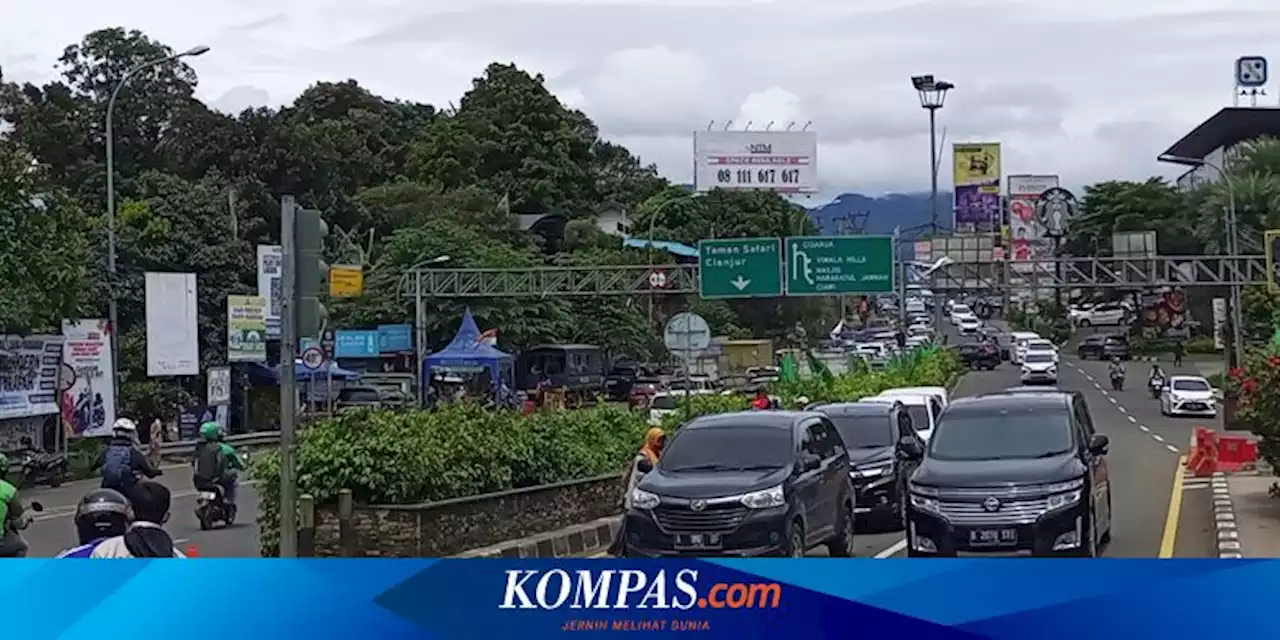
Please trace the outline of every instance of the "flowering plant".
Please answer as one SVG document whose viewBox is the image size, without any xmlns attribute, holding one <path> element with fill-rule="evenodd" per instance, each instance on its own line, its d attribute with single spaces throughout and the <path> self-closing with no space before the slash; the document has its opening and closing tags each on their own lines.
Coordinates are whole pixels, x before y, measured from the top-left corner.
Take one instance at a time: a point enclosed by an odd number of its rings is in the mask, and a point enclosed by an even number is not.
<svg viewBox="0 0 1280 640">
<path fill-rule="evenodd" d="M 1260 455 L 1274 466 L 1280 461 L 1280 352 L 1273 348 L 1247 354 L 1242 364 L 1230 370 L 1226 377 L 1226 394 L 1236 401 L 1236 418 L 1239 423 L 1260 437 Z"/>
</svg>

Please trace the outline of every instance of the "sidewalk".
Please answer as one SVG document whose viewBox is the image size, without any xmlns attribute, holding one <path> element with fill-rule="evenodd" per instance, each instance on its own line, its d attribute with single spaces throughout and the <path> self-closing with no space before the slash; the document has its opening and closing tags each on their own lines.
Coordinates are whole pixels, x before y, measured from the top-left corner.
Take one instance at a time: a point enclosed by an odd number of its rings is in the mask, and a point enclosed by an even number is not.
<svg viewBox="0 0 1280 640">
<path fill-rule="evenodd" d="M 1280 497 L 1271 496 L 1271 489 L 1280 479 L 1268 471 L 1225 475 L 1224 479 L 1226 487 L 1226 495 L 1229 499 L 1232 517 L 1227 519 L 1234 520 L 1239 557 L 1252 558 L 1280 558 Z M 1230 542 L 1230 535 L 1224 541 L 1223 532 L 1231 530 L 1219 527 L 1220 549 L 1227 550 L 1237 545 L 1227 544 L 1224 549 L 1222 542 Z M 1215 500 L 1221 502 L 1221 491 L 1215 487 Z M 1225 518 L 1221 512 L 1214 516 L 1221 521 Z M 1215 485 L 1222 486 L 1216 477 Z"/>
</svg>

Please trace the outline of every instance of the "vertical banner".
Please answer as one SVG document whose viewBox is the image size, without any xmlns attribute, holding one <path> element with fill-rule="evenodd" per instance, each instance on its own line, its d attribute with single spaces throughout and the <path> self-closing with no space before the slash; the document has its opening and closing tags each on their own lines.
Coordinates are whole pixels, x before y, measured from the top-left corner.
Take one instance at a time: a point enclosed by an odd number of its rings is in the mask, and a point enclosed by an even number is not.
<svg viewBox="0 0 1280 640">
<path fill-rule="evenodd" d="M 58 414 L 58 381 L 64 341 L 63 336 L 43 335 L 20 336 L 10 335 L 0 335 L 0 420 Z"/>
<path fill-rule="evenodd" d="M 267 301 L 262 296 L 227 296 L 227 362 L 266 362 L 267 323 Z"/>
<path fill-rule="evenodd" d="M 282 289 L 282 247 L 278 245 L 257 245 L 257 271 L 258 295 L 266 300 L 266 313 L 267 335 L 268 339 L 279 339 L 280 334 L 281 303 L 283 298 Z"/>
<path fill-rule="evenodd" d="M 77 322 L 64 321 L 62 331 L 64 338 L 63 352 L 64 374 L 75 376 L 70 384 L 64 380 L 61 386 L 66 387 L 61 398 L 62 417 L 70 435 L 74 437 L 97 437 L 110 435 L 112 425 L 116 418 L 116 401 L 113 380 L 114 365 L 107 320 L 81 320 Z"/>
<path fill-rule="evenodd" d="M 1227 306 L 1226 299 L 1221 297 L 1212 299 L 1212 306 L 1213 338 L 1216 349 L 1224 349 L 1226 345 L 1225 338 L 1225 333 L 1227 321 Z"/>
<path fill-rule="evenodd" d="M 149 377 L 164 376 L 198 375 L 200 371 L 199 350 L 199 337 L 196 276 L 192 273 L 168 273 L 146 272 L 145 277 L 145 302 L 147 369 Z"/>
<path fill-rule="evenodd" d="M 953 145 L 954 207 L 953 229 L 957 233 L 998 233 L 1000 225 L 1001 159 L 1000 143 L 965 143 Z"/>
<path fill-rule="evenodd" d="M 1022 274 L 1030 273 L 1035 267 L 1035 260 L 1052 260 L 1052 244 L 1037 216 L 1037 204 L 1041 193 L 1059 186 L 1059 177 L 1055 175 L 1011 175 L 1007 177 L 1010 203 L 1009 240 L 1013 271 Z M 1052 271 L 1052 263 L 1047 268 Z"/>
<path fill-rule="evenodd" d="M 229 405 L 231 400 L 231 371 L 229 366 L 209 367 L 206 373 L 206 403 L 211 406 Z"/>
</svg>

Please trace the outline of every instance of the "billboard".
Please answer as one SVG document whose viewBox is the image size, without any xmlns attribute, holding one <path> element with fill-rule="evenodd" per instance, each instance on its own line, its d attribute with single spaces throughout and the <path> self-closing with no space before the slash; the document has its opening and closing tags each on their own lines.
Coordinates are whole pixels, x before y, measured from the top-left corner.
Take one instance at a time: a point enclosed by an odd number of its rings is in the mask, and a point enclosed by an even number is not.
<svg viewBox="0 0 1280 640">
<path fill-rule="evenodd" d="M 956 233 L 995 233 L 999 230 L 1000 218 L 1001 149 L 999 143 L 958 143 L 953 146 L 953 178 L 955 202 L 953 227 Z"/>
<path fill-rule="evenodd" d="M 702 193 L 717 188 L 735 190 L 770 190 L 782 193 L 812 193 L 817 191 L 817 133 L 802 131 L 755 132 L 747 131 L 699 131 L 694 133 L 695 175 L 695 188 Z"/>
<path fill-rule="evenodd" d="M 0 420 L 49 415 L 58 413 L 58 387 L 64 339 L 61 335 L 0 335 Z"/>
<path fill-rule="evenodd" d="M 1059 186 L 1059 177 L 1055 175 L 1009 175 L 1008 180 L 1009 202 L 1009 228 L 1011 259 L 1014 261 L 1012 267 L 1015 272 L 1024 274 L 1033 271 L 1035 260 L 1052 260 L 1052 243 L 1047 237 L 1043 225 L 1038 221 L 1037 204 L 1040 194 L 1048 190 Z"/>
<path fill-rule="evenodd" d="M 198 313 L 197 308 L 197 281 L 194 273 L 175 273 L 145 272 L 145 302 L 147 373 L 149 377 L 164 376 L 195 375 L 200 374 Z"/>
<path fill-rule="evenodd" d="M 97 437 L 110 435 L 116 416 L 116 401 L 113 377 L 115 368 L 107 321 L 101 319 L 87 320 L 76 321 L 64 320 L 62 325 L 64 374 L 71 378 L 70 385 L 65 380 L 59 385 L 66 388 L 62 392 L 60 405 L 63 420 L 71 437 Z"/>
<path fill-rule="evenodd" d="M 257 271 L 258 295 L 266 300 L 266 310 L 267 338 L 272 339 L 279 339 L 281 330 L 282 274 L 283 261 L 281 245 L 257 245 Z"/>
</svg>

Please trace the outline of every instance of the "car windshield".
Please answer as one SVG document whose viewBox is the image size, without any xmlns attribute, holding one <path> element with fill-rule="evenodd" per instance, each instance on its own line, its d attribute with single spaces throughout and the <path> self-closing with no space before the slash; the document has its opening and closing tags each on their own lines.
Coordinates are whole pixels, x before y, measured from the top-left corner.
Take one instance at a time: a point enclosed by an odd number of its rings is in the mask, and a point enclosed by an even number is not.
<svg viewBox="0 0 1280 640">
<path fill-rule="evenodd" d="M 894 433 L 890 419 L 890 414 L 887 412 L 881 415 L 837 415 L 829 416 L 840 435 L 846 448 L 851 449 L 874 448 L 888 447 L 894 445 Z"/>
<path fill-rule="evenodd" d="M 970 410 L 946 413 L 930 439 L 930 456 L 942 460 L 989 460 L 1046 458 L 1070 452 L 1073 447 L 1069 417 L 1065 409 L 1048 410 L 1042 405 L 1031 408 L 992 408 L 985 410 Z"/>
<path fill-rule="evenodd" d="M 953 307 L 952 312 L 955 314 L 965 314 L 970 313 L 970 308 L 966 305 L 962 305 L 958 304 Z"/>
<path fill-rule="evenodd" d="M 667 396 L 656 396 L 651 400 L 650 407 L 654 409 L 665 410 L 673 410 L 677 408 L 676 405 L 675 398 L 671 396 Z"/>
<path fill-rule="evenodd" d="M 791 431 L 783 428 L 739 425 L 722 427 L 687 428 L 680 431 L 665 448 L 659 465 L 662 470 L 673 472 L 704 470 L 708 471 L 723 470 L 777 468 L 788 465 L 792 455 L 792 440 Z"/>
<path fill-rule="evenodd" d="M 918 431 L 928 431 L 930 428 L 930 419 L 929 408 L 921 403 L 916 405 L 908 405 L 905 407 L 915 426 Z"/>
<path fill-rule="evenodd" d="M 1039 340 L 1041 341 L 1030 341 L 1027 346 L 1028 350 L 1045 351 L 1050 351 L 1054 350 L 1054 346 L 1051 342 Z"/>
<path fill-rule="evenodd" d="M 1031 352 L 1026 355 L 1025 360 L 1028 363 L 1049 363 L 1053 362 L 1053 356 L 1051 353 L 1043 352 Z"/>
<path fill-rule="evenodd" d="M 1172 388 L 1176 391 L 1201 392 L 1206 392 L 1211 390 L 1210 386 L 1206 381 L 1193 379 L 1180 379 L 1172 382 Z"/>
</svg>

